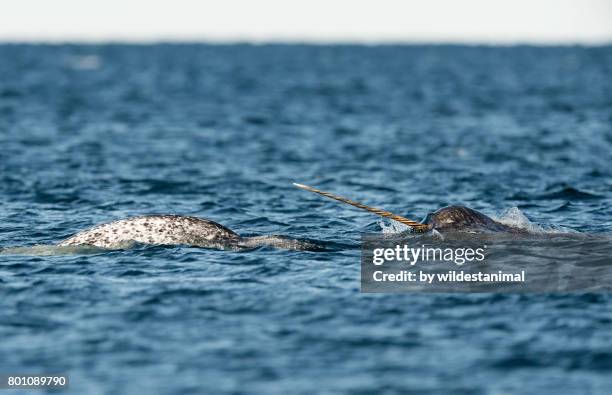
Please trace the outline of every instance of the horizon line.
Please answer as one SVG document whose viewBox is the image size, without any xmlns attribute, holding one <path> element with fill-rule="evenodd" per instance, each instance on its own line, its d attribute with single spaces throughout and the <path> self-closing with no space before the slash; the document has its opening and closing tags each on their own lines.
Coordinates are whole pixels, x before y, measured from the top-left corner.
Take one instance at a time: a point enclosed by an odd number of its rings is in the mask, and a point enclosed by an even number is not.
<svg viewBox="0 0 612 395">
<path fill-rule="evenodd" d="M 302 45 L 323 46 L 330 45 L 391 46 L 412 45 L 417 46 L 421 45 L 496 46 L 570 46 L 603 47 L 612 45 L 612 38 L 583 40 L 570 40 L 498 39 L 485 40 L 481 39 L 429 39 L 425 38 L 403 39 L 361 39 L 349 38 L 317 39 L 300 37 L 282 38 L 265 38 L 259 39 L 235 37 L 220 38 L 191 36 L 179 37 L 161 37 L 134 38 L 122 37 L 94 38 L 76 37 L 0 37 L 0 44 L 67 45 L 106 45 L 121 44 L 144 45 L 167 44 L 198 44 L 221 45 Z"/>
</svg>

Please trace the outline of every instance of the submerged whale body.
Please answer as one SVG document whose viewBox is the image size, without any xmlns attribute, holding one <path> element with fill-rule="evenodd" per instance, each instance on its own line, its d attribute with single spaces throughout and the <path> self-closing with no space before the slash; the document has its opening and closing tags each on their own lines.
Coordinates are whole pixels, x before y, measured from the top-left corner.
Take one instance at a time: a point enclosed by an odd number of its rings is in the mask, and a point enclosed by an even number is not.
<svg viewBox="0 0 612 395">
<path fill-rule="evenodd" d="M 475 210 L 461 205 L 452 205 L 440 209 L 432 213 L 428 214 L 422 223 L 428 226 L 429 229 L 440 231 L 468 231 L 503 232 L 516 233 L 521 231 L 519 229 L 506 225 L 494 220 L 486 215 Z"/>
<path fill-rule="evenodd" d="M 57 246 L 61 247 L 76 246 L 90 246 L 107 249 L 125 248 L 135 243 L 158 245 L 185 245 L 209 248 L 227 248 L 232 249 L 253 248 L 261 246 L 271 246 L 281 248 L 299 250 L 321 250 L 322 247 L 310 242 L 277 235 L 246 237 L 242 237 L 230 229 L 214 221 L 198 217 L 175 215 L 149 215 L 133 217 L 102 224 L 80 232 L 60 242 Z"/>
</svg>

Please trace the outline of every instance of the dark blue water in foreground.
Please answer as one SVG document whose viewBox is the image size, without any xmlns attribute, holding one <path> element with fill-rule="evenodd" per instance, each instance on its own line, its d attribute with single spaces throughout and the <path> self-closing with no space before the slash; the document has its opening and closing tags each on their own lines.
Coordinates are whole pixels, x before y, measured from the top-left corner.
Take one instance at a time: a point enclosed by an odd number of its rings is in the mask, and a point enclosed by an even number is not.
<svg viewBox="0 0 612 395">
<path fill-rule="evenodd" d="M 237 252 L 181 247 L 137 247 L 131 250 L 72 255 L 0 255 L 0 373 L 61 372 L 70 374 L 72 394 L 182 393 L 345 393 L 574 394 L 609 393 L 612 386 L 612 297 L 608 294 L 564 295 L 359 294 L 359 233 L 383 231 L 378 218 L 294 188 L 290 182 L 304 182 L 418 219 L 444 205 L 458 202 L 494 215 L 515 206 L 537 226 L 571 229 L 587 234 L 604 235 L 612 227 L 612 48 L 549 48 L 270 46 L 21 46 L 0 45 L 0 247 L 51 244 L 94 224 L 138 214 L 171 213 L 209 217 L 242 234 L 281 234 L 318 240 L 333 247 L 331 252 L 286 251 L 267 247 Z"/>
</svg>

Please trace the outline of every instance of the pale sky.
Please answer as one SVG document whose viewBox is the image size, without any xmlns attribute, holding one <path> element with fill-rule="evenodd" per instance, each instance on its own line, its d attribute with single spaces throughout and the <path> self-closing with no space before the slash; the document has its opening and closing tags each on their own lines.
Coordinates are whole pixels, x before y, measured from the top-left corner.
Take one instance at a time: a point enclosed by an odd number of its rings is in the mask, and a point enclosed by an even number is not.
<svg viewBox="0 0 612 395">
<path fill-rule="evenodd" d="M 344 0 L 304 0 L 299 2 L 288 0 L 218 0 L 214 1 L 190 0 L 157 1 L 152 0 L 3 0 L 0 4 L 0 41 L 181 41 L 251 41 L 362 42 L 454 42 L 507 43 L 580 43 L 595 44 L 612 42 L 612 0 L 378 0 L 374 1 Z"/>
</svg>

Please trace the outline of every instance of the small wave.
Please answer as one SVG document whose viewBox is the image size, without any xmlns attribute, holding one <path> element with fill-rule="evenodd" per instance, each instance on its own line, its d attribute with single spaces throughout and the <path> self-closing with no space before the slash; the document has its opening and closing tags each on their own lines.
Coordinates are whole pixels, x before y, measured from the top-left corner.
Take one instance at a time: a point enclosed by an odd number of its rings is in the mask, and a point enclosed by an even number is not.
<svg viewBox="0 0 612 395">
<path fill-rule="evenodd" d="M 576 200 L 580 200 L 597 199 L 602 197 L 593 193 L 580 190 L 570 186 L 566 186 L 561 189 L 544 194 L 539 196 L 540 199 L 557 199 Z"/>
<path fill-rule="evenodd" d="M 567 211 L 572 209 L 572 203 L 568 201 L 565 201 L 564 203 L 558 206 L 548 210 L 545 211 L 551 213 L 558 212 L 562 212 Z"/>
<path fill-rule="evenodd" d="M 528 201 L 539 200 L 555 200 L 559 199 L 569 201 L 601 199 L 602 196 L 594 193 L 578 189 L 571 186 L 558 186 L 549 188 L 543 193 L 533 194 L 523 191 L 519 191 L 512 194 L 507 198 L 514 200 Z"/>
</svg>

